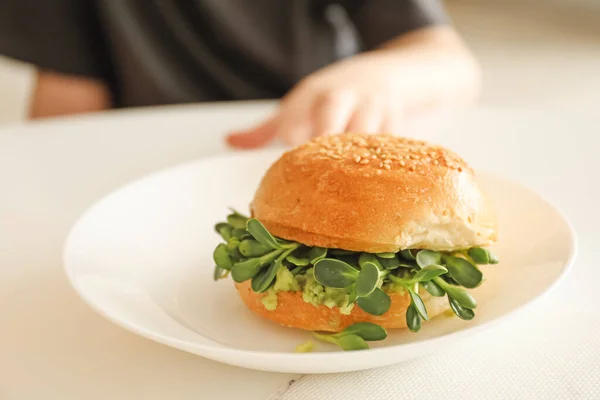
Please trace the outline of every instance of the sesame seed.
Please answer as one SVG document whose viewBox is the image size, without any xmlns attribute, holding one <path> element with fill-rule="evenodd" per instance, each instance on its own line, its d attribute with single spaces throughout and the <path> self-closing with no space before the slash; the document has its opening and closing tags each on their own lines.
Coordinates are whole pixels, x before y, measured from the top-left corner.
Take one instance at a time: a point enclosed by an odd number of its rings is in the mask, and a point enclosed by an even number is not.
<svg viewBox="0 0 600 400">
<path fill-rule="evenodd" d="M 391 169 L 391 166 L 389 164 L 385 164 L 383 167 L 384 169 L 389 170 Z"/>
<path fill-rule="evenodd" d="M 302 148 L 335 160 L 347 159 L 363 165 L 372 164 L 374 168 L 386 169 L 397 162 L 400 168 L 405 168 L 410 171 L 427 172 L 427 166 L 436 166 L 461 172 L 470 169 L 462 159 L 452 152 L 441 147 L 432 145 L 422 141 L 388 135 L 373 135 L 350 133 L 346 134 L 323 136 L 316 138 L 312 141 L 301 146 Z M 368 173 L 368 169 L 364 170 Z"/>
<path fill-rule="evenodd" d="M 377 175 L 381 175 L 382 174 L 382 170 L 380 169 L 379 168 L 376 172 Z"/>
</svg>

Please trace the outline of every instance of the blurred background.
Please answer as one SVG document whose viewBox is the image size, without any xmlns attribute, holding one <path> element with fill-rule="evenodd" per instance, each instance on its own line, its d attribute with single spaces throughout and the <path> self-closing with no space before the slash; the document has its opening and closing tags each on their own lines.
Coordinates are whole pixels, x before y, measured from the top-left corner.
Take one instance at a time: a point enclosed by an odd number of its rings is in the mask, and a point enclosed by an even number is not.
<svg viewBox="0 0 600 400">
<path fill-rule="evenodd" d="M 458 30 L 465 38 L 479 59 L 484 71 L 484 86 L 481 105 L 491 107 L 579 109 L 597 107 L 600 103 L 600 0 L 446 0 L 446 6 Z M 33 70 L 30 66 L 0 57 L 0 124 L 17 123 L 23 120 L 27 114 L 29 96 L 33 85 Z"/>
</svg>

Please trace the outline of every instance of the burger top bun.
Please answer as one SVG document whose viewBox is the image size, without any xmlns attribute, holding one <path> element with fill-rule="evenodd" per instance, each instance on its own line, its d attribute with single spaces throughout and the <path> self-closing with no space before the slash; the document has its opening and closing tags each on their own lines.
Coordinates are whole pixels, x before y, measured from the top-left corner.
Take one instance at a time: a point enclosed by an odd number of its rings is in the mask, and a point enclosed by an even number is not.
<svg viewBox="0 0 600 400">
<path fill-rule="evenodd" d="M 372 253 L 424 248 L 432 250 L 444 251 L 489 245 L 497 239 L 497 224 L 495 216 L 488 201 L 477 185 L 472 169 L 457 155 L 450 150 L 421 141 L 387 135 L 347 134 L 320 137 L 283 154 L 266 172 L 251 204 L 251 213 L 275 236 L 307 245 Z"/>
</svg>

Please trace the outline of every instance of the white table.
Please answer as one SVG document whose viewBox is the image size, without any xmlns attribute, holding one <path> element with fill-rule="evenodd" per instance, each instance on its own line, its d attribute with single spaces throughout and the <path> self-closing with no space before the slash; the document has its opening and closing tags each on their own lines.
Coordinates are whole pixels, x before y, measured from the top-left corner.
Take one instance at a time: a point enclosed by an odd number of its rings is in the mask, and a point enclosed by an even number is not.
<svg viewBox="0 0 600 400">
<path fill-rule="evenodd" d="M 0 129 L 0 399 L 104 399 L 227 398 L 264 399 L 286 386 L 288 381 L 298 376 L 250 371 L 223 365 L 142 339 L 102 319 L 81 302 L 68 285 L 61 266 L 62 244 L 71 225 L 91 203 L 120 185 L 156 169 L 226 150 L 221 139 L 227 127 L 242 127 L 268 113 L 271 103 L 249 103 L 240 105 L 196 106 L 122 112 Z M 600 396 L 600 312 L 597 307 L 600 271 L 596 255 L 600 241 L 598 208 L 600 203 L 599 125 L 595 114 L 496 110 L 477 110 L 456 117 L 437 133 L 419 133 L 459 151 L 475 167 L 497 172 L 521 182 L 542 193 L 570 217 L 579 235 L 580 251 L 574 271 L 562 287 L 507 325 L 479 336 L 474 342 L 433 357 L 452 357 L 457 364 L 485 366 L 486 351 L 492 358 L 494 379 L 486 382 L 461 381 L 461 388 L 444 388 L 446 398 L 459 398 L 459 393 L 517 393 L 533 399 L 541 394 L 585 398 Z M 284 398 L 302 398 L 302 390 L 329 381 L 332 386 L 345 381 L 343 376 L 334 376 L 325 381 L 314 377 L 301 379 L 287 390 Z M 418 375 L 428 374 L 433 358 L 425 357 L 404 368 Z M 502 392 L 499 382 L 514 385 L 519 391 Z M 225 114 L 231 109 L 238 110 L 234 121 Z M 548 372 L 547 381 L 540 381 L 540 370 Z M 499 345 L 505 357 L 494 357 Z"/>
</svg>

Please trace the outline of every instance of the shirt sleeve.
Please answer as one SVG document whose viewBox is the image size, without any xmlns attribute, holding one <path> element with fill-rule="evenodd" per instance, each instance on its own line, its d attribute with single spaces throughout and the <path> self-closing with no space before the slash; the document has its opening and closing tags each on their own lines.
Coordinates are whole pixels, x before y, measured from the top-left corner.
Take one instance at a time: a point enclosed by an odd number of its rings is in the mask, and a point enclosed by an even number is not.
<svg viewBox="0 0 600 400">
<path fill-rule="evenodd" d="M 108 81 L 110 64 L 93 0 L 1 0 L 0 5 L 0 54 L 35 65 L 40 68 L 62 73 L 99 79 Z"/>
<path fill-rule="evenodd" d="M 361 39 L 364 50 L 371 50 L 396 37 L 414 30 L 428 26 L 446 24 L 450 22 L 440 0 L 364 0 L 359 5 L 352 7 L 349 13 Z"/>
</svg>

